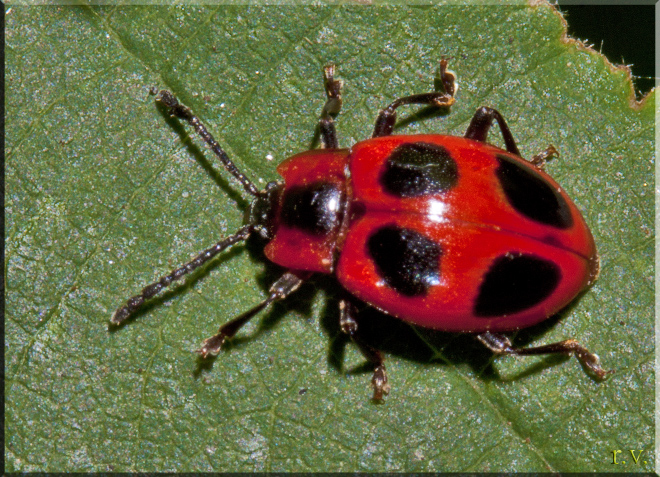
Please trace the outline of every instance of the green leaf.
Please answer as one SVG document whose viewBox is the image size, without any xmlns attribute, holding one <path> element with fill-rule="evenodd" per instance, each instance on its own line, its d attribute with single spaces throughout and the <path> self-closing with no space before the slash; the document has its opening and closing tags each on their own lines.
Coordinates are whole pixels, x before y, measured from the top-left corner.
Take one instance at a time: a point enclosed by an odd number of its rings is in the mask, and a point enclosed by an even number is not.
<svg viewBox="0 0 660 477">
<path fill-rule="evenodd" d="M 577 42 L 564 41 L 564 21 L 551 5 L 531 6 L 323 6 L 29 7 L 16 5 L 6 8 L 6 188 L 5 455 L 7 471 L 527 471 L 651 471 L 654 467 L 653 119 L 655 91 L 641 104 L 634 103 L 629 74 Z M 548 343 L 572 337 L 600 355 L 604 366 L 617 372 L 603 384 L 588 377 L 574 359 L 493 357 L 469 337 L 420 330 L 379 314 L 367 313 L 374 341 L 384 349 L 392 391 L 381 406 L 370 401 L 370 374 L 361 354 L 338 333 L 336 288 L 329 277 L 316 279 L 293 297 L 256 317 L 218 358 L 206 364 L 192 352 L 223 323 L 261 301 L 280 271 L 265 262 L 256 243 L 238 246 L 141 311 L 126 325 L 112 331 L 107 323 L 112 312 L 132 294 L 239 227 L 249 199 L 186 125 L 166 117 L 149 93 L 151 87 L 167 88 L 197 113 L 240 169 L 262 186 L 277 178 L 276 164 L 292 154 L 309 148 L 323 101 L 321 66 L 333 60 L 344 83 L 344 107 L 337 121 L 342 148 L 369 137 L 377 111 L 397 97 L 431 90 L 435 69 L 445 55 L 461 86 L 451 114 L 415 116 L 413 108 L 403 111 L 399 132 L 439 132 L 462 135 L 477 106 L 488 105 L 503 112 L 526 158 L 553 144 L 562 155 L 545 167 L 571 195 L 590 224 L 601 254 L 603 272 L 594 286 L 548 324 L 517 335 L 521 345 Z M 636 465 L 628 450 L 644 451 Z M 616 449 L 620 465 L 611 464 Z"/>
</svg>

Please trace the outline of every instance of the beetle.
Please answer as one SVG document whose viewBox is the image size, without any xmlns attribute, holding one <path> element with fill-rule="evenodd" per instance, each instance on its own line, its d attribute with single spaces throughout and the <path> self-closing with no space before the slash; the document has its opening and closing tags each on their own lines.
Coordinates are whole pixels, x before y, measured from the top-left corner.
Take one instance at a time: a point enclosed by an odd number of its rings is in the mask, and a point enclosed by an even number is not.
<svg viewBox="0 0 660 477">
<path fill-rule="evenodd" d="M 334 274 L 343 292 L 339 301 L 341 330 L 349 336 L 373 367 L 373 400 L 381 400 L 390 389 L 382 353 L 367 342 L 360 332 L 357 304 L 365 303 L 410 324 L 443 331 L 470 333 L 497 355 L 574 354 L 584 367 L 600 379 L 611 373 L 602 369 L 599 358 L 572 339 L 537 347 L 516 348 L 504 333 L 529 327 L 554 315 L 594 282 L 600 269 L 594 239 L 584 219 L 564 190 L 542 169 L 546 160 L 557 153 L 552 145 L 528 161 L 522 158 L 506 121 L 497 110 L 484 106 L 477 109 L 463 137 L 433 134 L 415 135 L 392 135 L 399 106 L 416 104 L 448 109 L 455 101 L 456 76 L 442 59 L 438 75 L 443 90 L 398 98 L 378 113 L 372 137 L 349 148 L 339 148 L 334 120 L 342 107 L 341 81 L 336 79 L 334 64 L 324 67 L 325 102 L 318 124 L 321 147 L 294 155 L 280 164 L 276 170 L 284 180 L 271 182 L 261 191 L 237 168 L 199 119 L 170 92 L 151 90 L 174 117 L 187 121 L 253 199 L 248 211 L 246 225 L 132 297 L 111 316 L 111 324 L 120 324 L 163 289 L 205 264 L 225 250 L 255 234 L 265 239 L 265 257 L 288 270 L 273 284 L 263 302 L 220 327 L 217 334 L 205 340 L 198 352 L 204 358 L 219 353 L 223 343 L 259 312 L 274 302 L 285 299 L 315 274 Z M 505 150 L 485 142 L 494 121 L 499 126 Z"/>
</svg>

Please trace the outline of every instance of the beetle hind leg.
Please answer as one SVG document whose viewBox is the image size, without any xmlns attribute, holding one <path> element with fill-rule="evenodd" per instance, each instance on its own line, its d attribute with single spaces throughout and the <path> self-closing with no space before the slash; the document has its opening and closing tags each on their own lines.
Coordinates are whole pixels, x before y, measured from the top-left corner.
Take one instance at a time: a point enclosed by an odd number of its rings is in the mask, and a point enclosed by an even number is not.
<svg viewBox="0 0 660 477">
<path fill-rule="evenodd" d="M 514 347 L 508 337 L 498 333 L 486 332 L 481 334 L 477 335 L 477 339 L 484 345 L 494 353 L 500 355 L 514 355 L 518 356 L 531 355 L 554 354 L 572 354 L 579 360 L 581 364 L 591 372 L 599 379 L 603 379 L 608 375 L 614 372 L 613 370 L 606 371 L 601 367 L 599 357 L 595 354 L 590 352 L 574 340 L 570 339 L 559 342 L 541 346 L 529 348 L 518 348 Z"/>
<path fill-rule="evenodd" d="M 349 301 L 344 299 L 339 302 L 340 312 L 340 325 L 342 332 L 350 336 L 353 342 L 357 345 L 361 352 L 374 366 L 374 371 L 372 379 L 372 385 L 374 390 L 373 401 L 381 401 L 384 395 L 389 393 L 390 389 L 383 357 L 381 352 L 368 344 L 363 340 L 359 333 L 358 326 L 355 316 L 357 312 L 354 305 Z"/>
</svg>

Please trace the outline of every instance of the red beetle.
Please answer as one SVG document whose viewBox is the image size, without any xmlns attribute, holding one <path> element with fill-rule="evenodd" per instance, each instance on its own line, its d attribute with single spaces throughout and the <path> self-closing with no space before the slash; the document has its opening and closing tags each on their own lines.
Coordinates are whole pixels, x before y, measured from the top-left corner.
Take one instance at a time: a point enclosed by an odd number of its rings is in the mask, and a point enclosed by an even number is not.
<svg viewBox="0 0 660 477">
<path fill-rule="evenodd" d="M 382 355 L 361 337 L 356 310 L 357 299 L 409 323 L 444 331 L 474 333 L 483 344 L 497 354 L 527 355 L 571 352 L 600 379 L 610 372 L 602 369 L 598 358 L 572 339 L 534 348 L 517 348 L 501 333 L 528 327 L 552 316 L 593 283 L 599 272 L 599 261 L 592 235 L 578 209 L 563 190 L 542 168 L 546 159 L 557 152 L 551 146 L 528 162 L 521 157 L 511 133 L 501 114 L 488 106 L 477 109 L 464 137 L 437 135 L 392 135 L 398 106 L 414 104 L 448 107 L 454 103 L 455 77 L 442 59 L 439 76 L 445 91 L 409 96 L 396 100 L 378 114 L 372 138 L 345 149 L 339 149 L 333 118 L 341 109 L 341 82 L 334 79 L 334 65 L 324 68 L 326 100 L 319 122 L 322 149 L 303 152 L 284 161 L 277 170 L 285 181 L 269 183 L 262 192 L 237 168 L 195 115 L 168 91 L 160 91 L 157 98 L 168 107 L 171 115 L 188 121 L 250 195 L 254 196 L 246 226 L 143 290 L 115 312 L 110 321 L 118 325 L 161 290 L 215 257 L 218 253 L 256 233 L 268 241 L 264 251 L 269 260 L 289 270 L 272 285 L 268 299 L 223 326 L 216 335 L 204 341 L 199 353 L 204 357 L 217 354 L 226 339 L 232 337 L 251 318 L 272 302 L 286 298 L 315 273 L 333 274 L 348 293 L 340 302 L 340 325 L 374 366 L 374 399 L 379 400 L 390 390 Z M 507 150 L 502 150 L 485 142 L 493 121 L 497 121 Z"/>
</svg>

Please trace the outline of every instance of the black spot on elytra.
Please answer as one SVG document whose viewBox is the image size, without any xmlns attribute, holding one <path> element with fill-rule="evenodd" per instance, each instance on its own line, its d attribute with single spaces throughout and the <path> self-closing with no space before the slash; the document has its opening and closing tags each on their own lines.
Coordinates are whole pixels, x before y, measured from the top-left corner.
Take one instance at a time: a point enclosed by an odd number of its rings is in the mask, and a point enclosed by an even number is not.
<svg viewBox="0 0 660 477">
<path fill-rule="evenodd" d="M 558 267 L 552 262 L 530 254 L 514 253 L 509 253 L 494 260 L 489 270 L 484 276 L 474 308 L 475 315 L 484 317 L 501 316 L 518 312 L 534 306 L 550 295 L 556 288 L 561 279 L 561 273 Z"/>
<path fill-rule="evenodd" d="M 399 197 L 413 197 L 444 192 L 452 188 L 458 182 L 458 169 L 455 161 L 447 149 L 439 145 L 421 142 L 403 144 L 394 149 L 386 161 L 380 177 L 380 182 L 386 192 Z"/>
<path fill-rule="evenodd" d="M 499 164 L 495 172 L 510 203 L 518 212 L 535 221 L 561 229 L 569 228 L 573 225 L 573 221 L 568 204 L 558 191 L 553 188 L 535 171 L 516 162 L 509 157 L 501 154 L 496 156 Z"/>
<path fill-rule="evenodd" d="M 340 215 L 342 203 L 342 191 L 334 184 L 321 182 L 305 186 L 297 186 L 286 189 L 283 195 L 280 217 L 283 224 L 289 227 L 299 229 L 315 235 L 325 234 L 333 230 L 340 222 Z"/>
<path fill-rule="evenodd" d="M 411 296 L 425 295 L 429 287 L 439 282 L 440 270 L 440 259 L 442 252 L 440 245 L 416 231 L 391 225 L 379 229 L 368 238 L 367 245 L 367 252 L 374 262 L 378 273 L 389 286 L 402 295 Z"/>
</svg>

